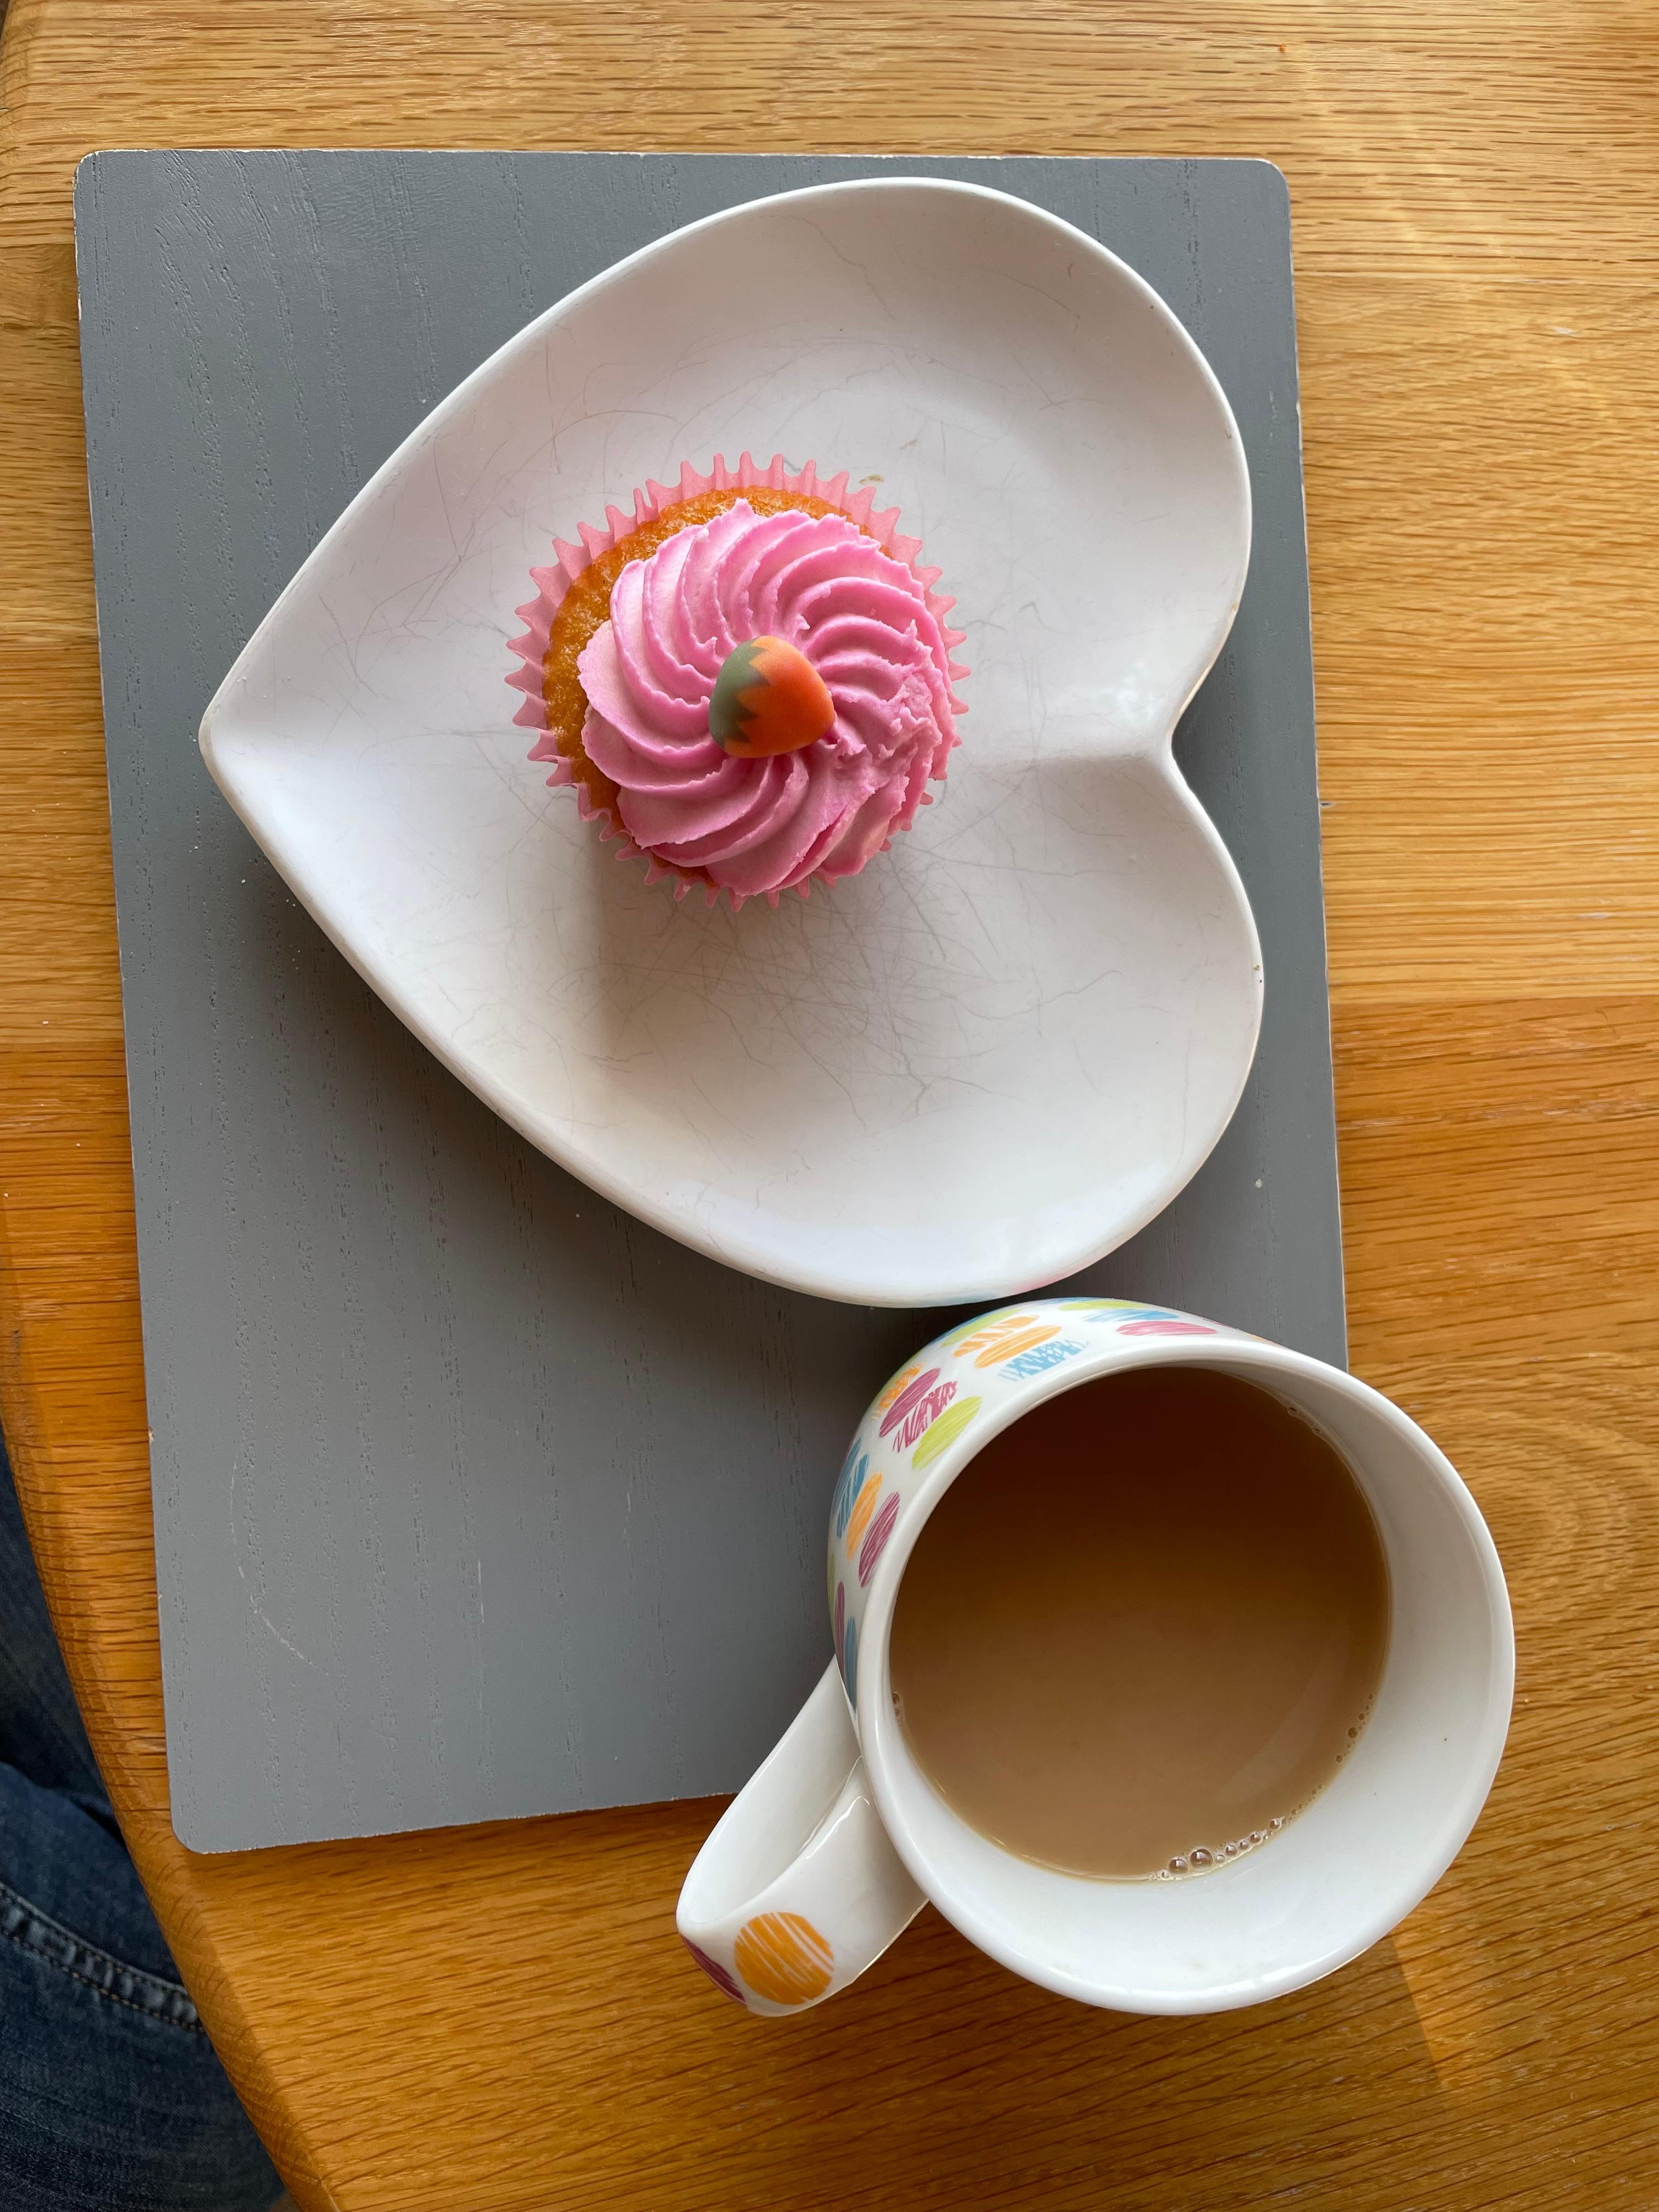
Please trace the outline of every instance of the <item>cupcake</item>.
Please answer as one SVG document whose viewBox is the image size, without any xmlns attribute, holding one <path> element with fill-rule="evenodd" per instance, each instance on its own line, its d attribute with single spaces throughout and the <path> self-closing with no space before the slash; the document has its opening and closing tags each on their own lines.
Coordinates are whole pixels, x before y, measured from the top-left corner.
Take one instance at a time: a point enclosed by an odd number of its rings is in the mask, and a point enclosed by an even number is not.
<svg viewBox="0 0 1659 2212">
<path fill-rule="evenodd" d="M 611 506 L 603 528 L 581 525 L 577 545 L 556 540 L 556 564 L 531 571 L 538 596 L 518 611 L 529 628 L 510 647 L 521 665 L 507 680 L 527 696 L 514 720 L 538 732 L 529 758 L 553 763 L 549 782 L 571 786 L 581 812 L 679 896 L 700 885 L 712 905 L 725 892 L 732 906 L 854 874 L 914 821 L 956 744 L 954 683 L 968 672 L 950 658 L 963 635 L 945 625 L 953 602 L 935 591 L 939 571 L 920 565 L 918 542 L 896 534 L 897 509 L 875 514 L 870 489 L 848 495 L 847 473 L 821 483 L 813 464 L 790 472 L 779 455 L 763 471 L 745 453 L 734 471 L 718 455 L 708 475 L 685 465 L 673 489 L 652 481 L 635 494 L 632 515 Z"/>
</svg>

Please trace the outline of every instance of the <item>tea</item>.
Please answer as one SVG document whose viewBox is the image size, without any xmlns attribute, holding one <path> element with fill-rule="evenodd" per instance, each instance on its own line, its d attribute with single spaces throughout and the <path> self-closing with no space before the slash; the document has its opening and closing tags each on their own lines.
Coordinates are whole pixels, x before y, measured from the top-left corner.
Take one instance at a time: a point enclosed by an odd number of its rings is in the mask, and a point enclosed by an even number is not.
<svg viewBox="0 0 1659 2212">
<path fill-rule="evenodd" d="M 986 1446 L 946 1492 L 921 1533 L 900 1588 L 890 1645 L 890 1690 L 910 1753 L 946 1803 L 989 1839 L 1029 1859 L 1085 1876 L 1166 1879 L 1202 1871 L 1264 1844 L 1333 1777 L 1364 1724 L 1388 1648 L 1389 1601 L 1384 1553 L 1368 1504 L 1340 1454 L 1319 1430 L 1267 1389 L 1210 1369 L 1159 1365 L 1102 1378 L 1047 1401 Z"/>
</svg>

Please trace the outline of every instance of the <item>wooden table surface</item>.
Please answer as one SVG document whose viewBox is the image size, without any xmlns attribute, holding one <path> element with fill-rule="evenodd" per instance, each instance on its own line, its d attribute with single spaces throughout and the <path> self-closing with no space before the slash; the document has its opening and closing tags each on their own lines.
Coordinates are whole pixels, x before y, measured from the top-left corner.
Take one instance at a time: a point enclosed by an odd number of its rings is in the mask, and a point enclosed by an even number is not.
<svg viewBox="0 0 1659 2212">
<path fill-rule="evenodd" d="M 1649 2207 L 1659 2201 L 1659 1861 L 1651 1831 L 1659 1758 L 1659 1465 L 1651 1369 L 1659 1344 L 1659 18 L 1645 0 L 1268 5 L 1091 0 L 624 0 L 539 13 L 487 0 L 170 0 L 149 6 L 15 0 L 5 31 L 0 230 L 0 1403 L 56 1619 L 124 1829 L 211 2033 L 302 2206 L 396 2209 L 883 2207 L 1337 2208 Z M 1320 1987 L 1261 2011 L 1190 2022 L 1097 2014 L 1020 1984 L 928 1914 L 852 1994 L 793 2024 L 746 2023 L 689 1971 L 671 1932 L 678 1881 L 716 1808 L 689 1805 L 201 1860 L 178 1846 L 167 1818 L 130 1174 L 76 343 L 70 172 L 91 147 L 279 144 L 1261 154 L 1287 172 L 1294 210 L 1352 1364 L 1425 1421 L 1470 1480 L 1504 1556 L 1516 1607 L 1520 1680 L 1511 1744 L 1486 1814 L 1455 1869 L 1394 1938 Z"/>
</svg>

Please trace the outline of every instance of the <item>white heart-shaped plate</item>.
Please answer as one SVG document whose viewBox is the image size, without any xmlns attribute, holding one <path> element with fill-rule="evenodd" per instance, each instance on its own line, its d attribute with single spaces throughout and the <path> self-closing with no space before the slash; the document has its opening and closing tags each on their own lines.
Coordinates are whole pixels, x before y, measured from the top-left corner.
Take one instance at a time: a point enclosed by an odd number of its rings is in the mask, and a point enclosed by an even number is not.
<svg viewBox="0 0 1659 2212">
<path fill-rule="evenodd" d="M 763 1278 L 842 1300 L 895 1306 L 990 1300 L 1065 1277 L 1131 1236 L 1182 1188 L 1221 1135 L 1245 1084 L 1261 1019 L 1260 947 L 1237 871 L 1172 762 L 1171 732 L 1231 627 L 1248 567 L 1250 495 L 1237 423 L 1203 356 L 1148 286 L 1093 240 L 1021 200 L 955 183 L 894 179 L 808 190 L 752 204 L 686 228 L 622 262 L 529 324 L 436 407 L 354 500 L 267 615 L 206 712 L 200 738 L 209 768 L 256 839 L 334 942 L 434 1053 L 520 1132 L 605 1195 L 683 1242 Z M 734 914 L 645 881 L 530 762 L 505 678 L 532 565 L 646 482 L 745 450 L 872 479 L 955 598 L 969 711 L 939 800 L 855 879 Z"/>
</svg>

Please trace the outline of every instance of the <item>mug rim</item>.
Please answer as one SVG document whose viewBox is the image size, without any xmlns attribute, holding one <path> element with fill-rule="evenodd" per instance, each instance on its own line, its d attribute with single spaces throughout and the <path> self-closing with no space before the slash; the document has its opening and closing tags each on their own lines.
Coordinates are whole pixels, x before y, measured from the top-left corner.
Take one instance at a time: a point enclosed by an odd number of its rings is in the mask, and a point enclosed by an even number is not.
<svg viewBox="0 0 1659 2212">
<path fill-rule="evenodd" d="M 873 1798 L 891 1842 L 911 1876 L 945 1917 L 980 1949 L 1022 1978 L 1068 1997 L 1109 2008 L 1150 2014 L 1189 2015 L 1236 2008 L 1291 1993 L 1339 1969 L 1382 1940 L 1421 1902 L 1454 1862 L 1480 1817 L 1502 1759 L 1512 1711 L 1515 1663 L 1512 1611 L 1500 1559 L 1479 1505 L 1447 1456 L 1415 1420 L 1372 1385 L 1315 1357 L 1241 1332 L 1202 1338 L 1105 1340 L 1073 1366 L 1034 1376 L 985 1425 L 952 1442 L 914 1496 L 915 1506 L 877 1565 L 865 1610 L 854 1719 Z M 1194 1994 L 1115 1984 L 1052 1968 L 1022 1948 L 948 1880 L 941 1880 L 896 1802 L 887 1765 L 898 1740 L 889 1703 L 889 1647 L 896 1595 L 916 1542 L 945 1492 L 988 1444 L 1041 1405 L 1109 1374 L 1161 1366 L 1231 1367 L 1332 1387 L 1390 1428 L 1433 1476 L 1462 1521 L 1479 1567 L 1493 1663 L 1474 1756 L 1436 1828 L 1436 1840 L 1356 1923 L 1352 1935 L 1320 1958 Z M 1091 1878 L 1054 1870 L 1057 1879 L 1086 1882 Z"/>
</svg>

